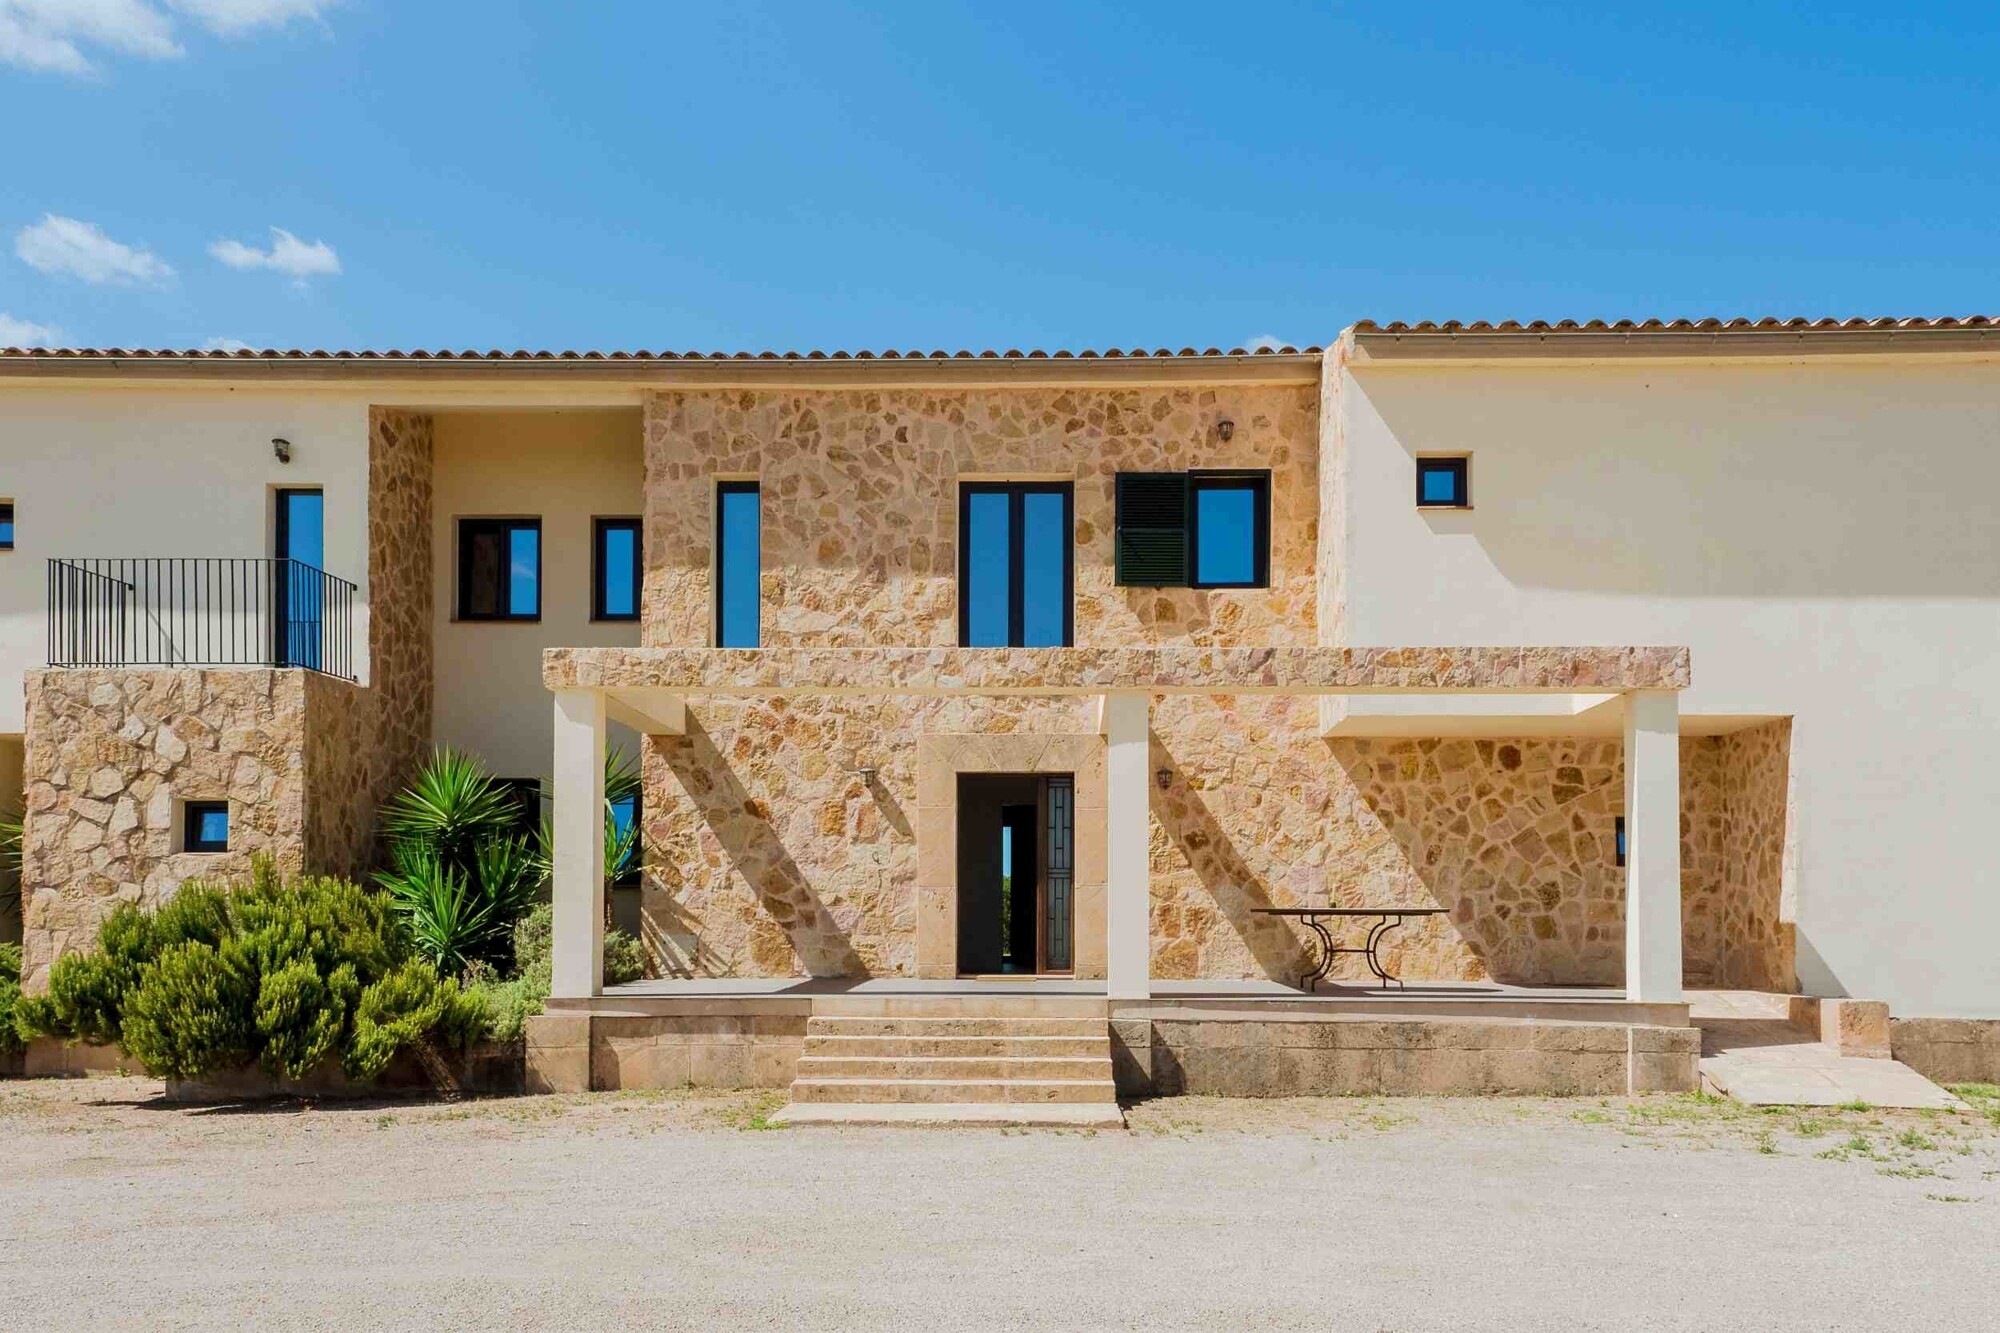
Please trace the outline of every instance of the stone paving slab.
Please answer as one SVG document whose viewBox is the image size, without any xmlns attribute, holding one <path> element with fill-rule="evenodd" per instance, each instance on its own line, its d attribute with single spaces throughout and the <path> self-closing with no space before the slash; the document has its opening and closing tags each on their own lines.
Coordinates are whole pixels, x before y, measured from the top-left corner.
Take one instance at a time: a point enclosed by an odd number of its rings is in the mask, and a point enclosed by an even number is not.
<svg viewBox="0 0 2000 1333">
<path fill-rule="evenodd" d="M 1704 1054 L 1698 1065 L 1704 1084 L 1743 1102 L 1758 1105 L 1838 1106 L 1857 1102 L 1880 1108 L 1953 1109 L 1964 1105 L 1958 1098 L 1900 1062 L 1888 1059 L 1841 1056 L 1800 1029 L 1771 1030 L 1771 1023 L 1736 1024 L 1725 1021 L 1704 1023 Z"/>
</svg>

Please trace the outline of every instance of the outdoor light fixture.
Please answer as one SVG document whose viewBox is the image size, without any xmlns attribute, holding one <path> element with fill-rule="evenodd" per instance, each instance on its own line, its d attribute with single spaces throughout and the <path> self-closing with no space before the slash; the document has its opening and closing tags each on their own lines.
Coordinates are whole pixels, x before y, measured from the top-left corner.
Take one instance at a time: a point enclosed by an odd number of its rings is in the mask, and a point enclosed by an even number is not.
<svg viewBox="0 0 2000 1333">
<path fill-rule="evenodd" d="M 853 772 L 860 777 L 865 786 L 873 786 L 876 780 L 878 769 L 872 766 L 861 766 Z"/>
<path fill-rule="evenodd" d="M 292 458 L 292 446 L 288 439 L 274 437 L 271 442 L 275 456 L 281 464 L 289 464 Z"/>
<path fill-rule="evenodd" d="M 1164 767 L 1156 771 L 1156 779 L 1158 787 L 1164 791 L 1170 788 L 1172 777 L 1172 770 Z"/>
<path fill-rule="evenodd" d="M 1225 418 L 1219 420 L 1216 424 L 1216 430 L 1219 440 L 1226 443 L 1230 441 L 1233 435 L 1234 427 L 1233 420 Z"/>
</svg>

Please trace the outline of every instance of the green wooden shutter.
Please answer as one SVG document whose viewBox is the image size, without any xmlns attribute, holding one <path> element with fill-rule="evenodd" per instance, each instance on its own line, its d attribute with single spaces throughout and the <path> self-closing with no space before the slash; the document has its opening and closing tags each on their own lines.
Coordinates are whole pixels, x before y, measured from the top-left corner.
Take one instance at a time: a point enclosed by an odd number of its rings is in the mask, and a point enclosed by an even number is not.
<svg viewBox="0 0 2000 1333">
<path fill-rule="evenodd" d="M 1116 475 L 1115 510 L 1116 532 L 1116 583 L 1122 586 L 1186 586 L 1190 580 L 1189 519 L 1191 497 L 1186 473 L 1120 473 Z"/>
</svg>

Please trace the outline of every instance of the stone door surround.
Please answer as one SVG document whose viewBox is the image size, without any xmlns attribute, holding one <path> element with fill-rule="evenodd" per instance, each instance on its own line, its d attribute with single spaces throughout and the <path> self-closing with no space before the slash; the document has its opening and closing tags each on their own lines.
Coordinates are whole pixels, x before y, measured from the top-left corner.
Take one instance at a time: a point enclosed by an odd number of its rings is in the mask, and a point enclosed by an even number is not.
<svg viewBox="0 0 2000 1333">
<path fill-rule="evenodd" d="M 1097 734 L 973 734 L 922 734 L 917 740 L 917 969 L 920 979 L 953 979 L 958 973 L 958 907 L 957 786 L 960 773 L 1072 774 L 1075 789 L 1074 976 L 1097 980 L 1105 977 L 1106 795 L 1105 739 Z"/>
</svg>

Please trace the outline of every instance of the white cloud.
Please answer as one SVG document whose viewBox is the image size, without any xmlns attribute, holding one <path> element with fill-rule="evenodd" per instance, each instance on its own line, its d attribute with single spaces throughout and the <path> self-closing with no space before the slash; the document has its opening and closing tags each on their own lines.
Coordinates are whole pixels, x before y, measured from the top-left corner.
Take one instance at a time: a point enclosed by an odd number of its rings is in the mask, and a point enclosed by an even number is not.
<svg viewBox="0 0 2000 1333">
<path fill-rule="evenodd" d="M 268 269 L 287 274 L 302 284 L 309 277 L 338 275 L 342 270 L 336 252 L 322 240 L 307 244 L 288 231 L 274 226 L 270 229 L 273 242 L 268 250 L 261 250 L 233 239 L 218 240 L 209 246 L 209 254 L 229 267 L 246 270 Z"/>
<path fill-rule="evenodd" d="M 0 347 L 53 347 L 63 345 L 64 335 L 60 329 L 16 318 L 0 311 Z"/>
<path fill-rule="evenodd" d="M 202 350 L 216 352 L 227 352 L 231 353 L 254 350 L 250 344 L 238 339 L 227 337 L 214 337 L 203 341 Z"/>
<path fill-rule="evenodd" d="M 212 31 L 227 36 L 238 35 L 261 27 L 282 25 L 296 18 L 317 19 L 338 0 L 167 0 L 172 8 L 192 16 Z"/>
<path fill-rule="evenodd" d="M 1247 341 L 1244 345 L 1245 349 L 1252 352 L 1263 350 L 1277 351 L 1287 346 L 1293 345 L 1271 334 L 1261 334 Z"/>
<path fill-rule="evenodd" d="M 165 0 L 165 11 L 158 0 L 0 0 L 0 62 L 38 70 L 86 76 L 96 71 L 86 49 L 98 49 L 148 59 L 172 59 L 184 54 L 170 10 L 185 15 L 217 35 L 233 37 L 300 18 L 317 18 L 340 0 Z"/>
<path fill-rule="evenodd" d="M 22 229 L 14 238 L 17 257 L 43 273 L 71 275 L 93 284 L 163 284 L 173 278 L 173 270 L 150 251 L 117 242 L 96 225 L 49 213 L 39 222 Z"/>
</svg>

